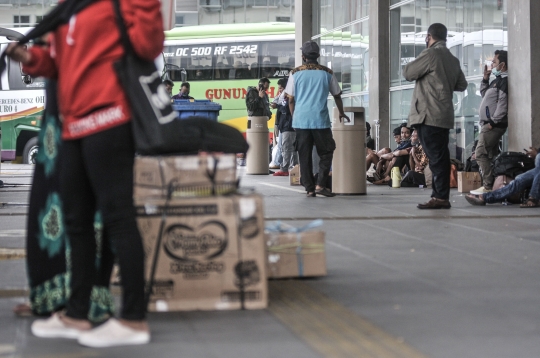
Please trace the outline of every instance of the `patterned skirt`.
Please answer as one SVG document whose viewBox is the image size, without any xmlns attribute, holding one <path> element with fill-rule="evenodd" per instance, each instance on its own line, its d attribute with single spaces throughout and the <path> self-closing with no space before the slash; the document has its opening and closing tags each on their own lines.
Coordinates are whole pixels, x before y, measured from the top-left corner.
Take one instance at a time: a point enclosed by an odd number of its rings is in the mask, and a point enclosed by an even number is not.
<svg viewBox="0 0 540 358">
<path fill-rule="evenodd" d="M 39 315 L 48 315 L 65 307 L 70 294 L 70 249 L 65 230 L 63 218 L 62 200 L 60 194 L 59 162 L 62 143 L 61 136 L 61 123 L 59 119 L 56 98 L 56 83 L 48 80 L 46 89 L 47 101 L 38 138 L 39 149 L 37 154 L 28 214 L 26 243 L 27 251 L 27 272 L 30 289 L 30 305 L 34 314 Z M 91 307 L 88 317 L 90 321 L 98 322 L 108 319 L 113 313 L 114 308 L 113 299 L 107 286 L 94 286 L 91 295 Z M 95 227 L 97 249 L 96 262 L 96 269 L 100 269 L 100 254 L 102 239 L 102 223 L 100 215 L 96 212 Z"/>
</svg>

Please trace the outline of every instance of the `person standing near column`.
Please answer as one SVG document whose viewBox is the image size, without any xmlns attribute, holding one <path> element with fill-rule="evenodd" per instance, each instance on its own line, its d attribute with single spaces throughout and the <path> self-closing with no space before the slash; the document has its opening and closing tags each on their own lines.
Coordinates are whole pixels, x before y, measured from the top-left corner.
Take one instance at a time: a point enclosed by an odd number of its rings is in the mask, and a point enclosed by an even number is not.
<svg viewBox="0 0 540 358">
<path fill-rule="evenodd" d="M 291 71 L 285 92 L 289 99 L 289 106 L 293 119 L 293 127 L 296 133 L 297 149 L 299 157 L 301 176 L 301 183 L 305 187 L 308 197 L 314 197 L 318 194 L 328 197 L 335 195 L 325 186 L 327 182 L 335 148 L 336 148 L 331 129 L 331 123 L 327 103 L 328 92 L 332 94 L 339 112 L 339 120 L 351 121 L 344 113 L 339 84 L 332 70 L 319 64 L 317 60 L 320 55 L 320 49 L 317 43 L 312 41 L 306 41 L 301 48 L 304 65 L 297 67 Z M 318 181 L 314 182 L 312 154 L 314 144 L 320 159 Z"/>
<path fill-rule="evenodd" d="M 409 118 L 409 124 L 416 129 L 423 148 L 429 160 L 431 170 L 433 174 L 433 188 L 431 200 L 416 207 L 420 209 L 447 209 L 452 208 L 449 201 L 450 189 L 450 155 L 448 147 L 449 141 L 449 132 L 454 126 L 453 92 L 466 90 L 467 82 L 461 69 L 459 61 L 448 49 L 446 45 L 447 29 L 443 24 L 435 23 L 430 26 L 425 40 L 427 48 L 413 61 L 405 66 L 403 72 L 405 78 L 409 81 L 416 81 L 411 103 Z"/>
<path fill-rule="evenodd" d="M 471 194 L 480 195 L 491 191 L 494 181 L 494 177 L 492 169 L 492 161 L 499 153 L 499 143 L 508 126 L 508 104 L 507 100 L 508 92 L 507 51 L 497 50 L 489 70 L 486 64 L 484 68 L 484 75 L 480 90 L 482 97 L 479 110 L 480 122 L 481 129 L 478 138 L 478 142 L 475 153 L 482 177 L 483 186 L 470 192 Z M 496 78 L 489 84 L 489 79 L 492 73 Z"/>
</svg>

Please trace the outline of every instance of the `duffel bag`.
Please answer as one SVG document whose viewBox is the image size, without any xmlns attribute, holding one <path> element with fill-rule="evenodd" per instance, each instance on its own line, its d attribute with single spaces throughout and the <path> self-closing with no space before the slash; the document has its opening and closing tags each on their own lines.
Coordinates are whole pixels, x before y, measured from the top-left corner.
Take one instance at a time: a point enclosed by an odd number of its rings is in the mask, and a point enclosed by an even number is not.
<svg viewBox="0 0 540 358">
<path fill-rule="evenodd" d="M 493 173 L 494 177 L 504 175 L 509 177 L 513 179 L 518 175 L 523 173 L 535 167 L 533 159 L 528 156 L 524 153 L 518 152 L 503 152 L 496 157 L 493 163 Z"/>
</svg>

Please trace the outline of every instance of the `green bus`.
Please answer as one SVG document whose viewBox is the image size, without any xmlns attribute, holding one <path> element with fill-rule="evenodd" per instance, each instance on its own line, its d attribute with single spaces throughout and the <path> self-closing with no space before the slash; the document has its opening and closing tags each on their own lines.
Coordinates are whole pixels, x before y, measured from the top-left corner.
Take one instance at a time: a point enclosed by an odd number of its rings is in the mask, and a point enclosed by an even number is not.
<svg viewBox="0 0 540 358">
<path fill-rule="evenodd" d="M 19 64 L 7 58 L 7 69 L 0 76 L 0 109 L 1 161 L 10 161 L 19 160 L 26 164 L 34 162 L 34 157 L 37 152 L 37 136 L 45 103 L 45 82 L 43 78 L 33 78 L 23 73 Z M 22 28 L 12 29 L 0 28 L 0 52 L 4 51 L 8 43 L 16 40 L 32 28 Z"/>
<path fill-rule="evenodd" d="M 294 23 L 273 22 L 265 23 L 225 24 L 197 26 L 176 28 L 166 32 L 163 54 L 166 69 L 174 66 L 175 70 L 167 70 L 169 78 L 176 83 L 172 93 L 177 93 L 183 78 L 190 83 L 190 95 L 196 99 L 207 99 L 223 105 L 218 120 L 245 132 L 247 124 L 247 113 L 245 103 L 246 90 L 248 86 L 256 86 L 260 77 L 268 77 L 271 82 L 268 92 L 271 101 L 277 94 L 277 82 L 279 78 L 286 77 L 294 67 L 294 34 L 295 30 Z M 268 122 L 271 129 L 274 124 L 274 117 Z"/>
</svg>

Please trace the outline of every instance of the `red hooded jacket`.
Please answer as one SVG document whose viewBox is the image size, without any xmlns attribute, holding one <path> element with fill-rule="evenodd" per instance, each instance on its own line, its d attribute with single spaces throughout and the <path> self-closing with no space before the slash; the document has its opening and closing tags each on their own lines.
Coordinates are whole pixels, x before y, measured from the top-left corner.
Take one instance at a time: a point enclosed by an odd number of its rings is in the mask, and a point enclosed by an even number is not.
<svg viewBox="0 0 540 358">
<path fill-rule="evenodd" d="M 68 24 L 60 26 L 51 36 L 51 46 L 47 49 L 36 47 L 30 48 L 31 62 L 23 67 L 24 71 L 33 76 L 41 76 L 58 79 L 58 102 L 63 123 L 63 138 L 68 140 L 79 138 L 123 124 L 130 120 L 130 109 L 126 96 L 113 68 L 113 64 L 123 55 L 123 51 L 112 0 L 98 0 L 79 13 L 73 16 Z M 159 0 L 120 0 L 122 12 L 133 47 L 138 56 L 152 62 L 162 51 L 164 36 Z"/>
</svg>

